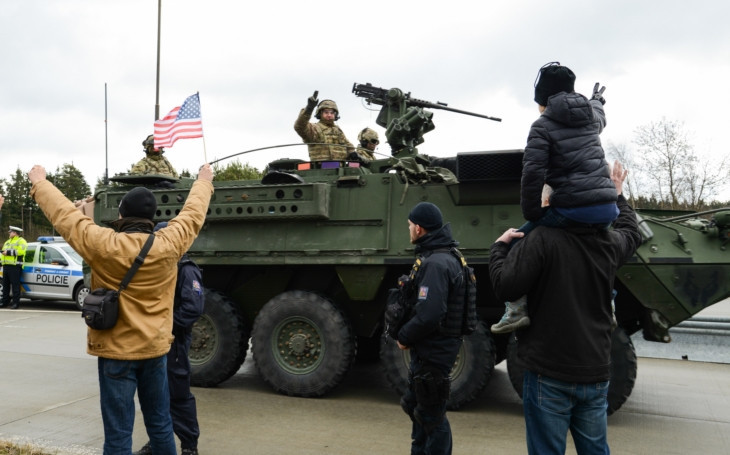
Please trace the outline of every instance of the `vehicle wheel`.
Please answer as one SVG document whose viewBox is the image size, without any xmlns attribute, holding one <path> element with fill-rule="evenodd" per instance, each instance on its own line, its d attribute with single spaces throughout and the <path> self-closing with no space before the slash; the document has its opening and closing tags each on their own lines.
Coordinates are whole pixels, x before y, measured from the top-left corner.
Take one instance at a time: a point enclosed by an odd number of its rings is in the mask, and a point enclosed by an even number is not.
<svg viewBox="0 0 730 455">
<path fill-rule="evenodd" d="M 452 381 L 450 398 L 447 404 L 449 410 L 456 410 L 474 400 L 485 387 L 493 372 L 495 363 L 495 347 L 494 342 L 485 324 L 480 321 L 474 333 L 465 337 L 454 365 L 450 373 Z M 382 337 L 380 356 L 384 375 L 393 390 L 400 396 L 404 393 L 407 387 L 410 359 L 410 350 L 400 350 L 394 340 Z"/>
<path fill-rule="evenodd" d="M 356 355 L 356 340 L 349 323 L 341 311 L 330 301 L 318 295 L 309 292 L 294 290 L 277 295 L 264 305 L 256 318 L 252 333 L 252 350 L 259 374 L 275 391 L 292 396 L 315 397 L 324 395 L 338 385 L 353 363 Z"/>
<path fill-rule="evenodd" d="M 619 327 L 613 331 L 612 336 L 610 379 L 608 395 L 608 405 L 607 414 L 611 415 L 621 407 L 632 393 L 635 384 L 637 373 L 637 358 L 634 346 L 632 341 L 623 328 Z"/>
<path fill-rule="evenodd" d="M 75 303 L 78 310 L 82 310 L 84 305 L 84 301 L 85 297 L 89 294 L 90 290 L 82 281 L 77 284 L 73 293 Z"/>
<path fill-rule="evenodd" d="M 613 331 L 612 335 L 610 381 L 608 393 L 608 402 L 607 415 L 611 415 L 620 408 L 630 395 L 635 384 L 637 369 L 637 359 L 634 347 L 631 339 L 621 327 Z M 514 335 L 511 335 L 507 350 L 508 358 L 508 373 L 512 384 L 518 395 L 522 398 L 524 369 L 516 363 L 516 341 Z"/>
<path fill-rule="evenodd" d="M 523 392 L 523 378 L 525 369 L 517 363 L 517 342 L 514 333 L 509 334 L 506 351 L 508 376 L 514 389 L 521 399 Z"/>
<path fill-rule="evenodd" d="M 234 302 L 221 292 L 205 289 L 205 306 L 204 313 L 192 327 L 192 340 L 189 355 L 192 372 L 191 382 L 192 386 L 209 387 L 217 385 L 233 376 L 240 368 L 245 359 L 248 348 L 248 332 Z"/>
</svg>

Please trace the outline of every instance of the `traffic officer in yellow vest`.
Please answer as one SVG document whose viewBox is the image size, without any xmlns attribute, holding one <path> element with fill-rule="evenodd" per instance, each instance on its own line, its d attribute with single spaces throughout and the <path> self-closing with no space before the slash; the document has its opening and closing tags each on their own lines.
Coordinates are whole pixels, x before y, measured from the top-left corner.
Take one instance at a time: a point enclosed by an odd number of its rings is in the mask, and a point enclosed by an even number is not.
<svg viewBox="0 0 730 455">
<path fill-rule="evenodd" d="M 20 284 L 23 262 L 27 247 L 27 242 L 21 235 L 23 231 L 20 227 L 9 226 L 9 238 L 4 244 L 0 256 L 0 260 L 3 270 L 3 285 L 2 300 L 0 303 L 0 307 L 5 307 L 10 305 L 10 295 L 12 290 L 13 301 L 10 309 L 18 309 L 20 302 Z"/>
<path fill-rule="evenodd" d="M 334 122 L 340 118 L 336 103 L 331 100 L 323 100 L 318 103 L 317 96 L 319 92 L 315 91 L 312 97 L 308 98 L 307 106 L 301 109 L 293 128 L 308 146 L 310 161 L 323 161 L 330 160 L 343 161 L 347 159 L 348 154 L 355 151 L 355 147 L 348 140 L 341 129 Z M 309 123 L 315 106 L 318 106 L 314 116 L 320 121 L 316 123 Z"/>
</svg>

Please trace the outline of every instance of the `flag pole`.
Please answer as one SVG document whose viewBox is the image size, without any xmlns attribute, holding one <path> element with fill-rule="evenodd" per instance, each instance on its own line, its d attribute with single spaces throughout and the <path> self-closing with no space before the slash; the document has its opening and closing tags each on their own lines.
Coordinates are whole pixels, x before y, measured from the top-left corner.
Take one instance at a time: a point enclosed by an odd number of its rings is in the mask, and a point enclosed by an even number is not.
<svg viewBox="0 0 730 455">
<path fill-rule="evenodd" d="M 159 96 L 160 74 L 160 41 L 161 19 L 161 4 L 162 0 L 158 0 L 158 19 L 157 42 L 157 56 L 156 79 L 156 91 L 155 112 L 155 116 L 154 120 L 157 121 L 159 118 Z"/>
<path fill-rule="evenodd" d="M 208 163 L 207 156 L 207 152 L 206 148 L 205 137 L 202 124 L 202 103 L 200 103 L 199 90 L 196 94 L 198 98 L 198 101 L 201 107 L 200 111 L 201 125 L 201 129 L 203 141 L 204 155 L 204 163 Z"/>
</svg>

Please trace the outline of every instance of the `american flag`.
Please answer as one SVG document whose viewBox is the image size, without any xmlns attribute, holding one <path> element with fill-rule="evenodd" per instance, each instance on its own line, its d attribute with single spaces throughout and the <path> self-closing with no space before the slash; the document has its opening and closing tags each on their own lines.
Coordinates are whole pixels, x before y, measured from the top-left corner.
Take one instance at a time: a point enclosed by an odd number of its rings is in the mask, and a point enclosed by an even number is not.
<svg viewBox="0 0 730 455">
<path fill-rule="evenodd" d="M 176 107 L 163 118 L 154 122 L 154 146 L 158 149 L 162 147 L 171 147 L 179 139 L 196 138 L 203 137 L 202 122 L 199 95 L 197 93 L 188 97 L 181 106 Z"/>
</svg>

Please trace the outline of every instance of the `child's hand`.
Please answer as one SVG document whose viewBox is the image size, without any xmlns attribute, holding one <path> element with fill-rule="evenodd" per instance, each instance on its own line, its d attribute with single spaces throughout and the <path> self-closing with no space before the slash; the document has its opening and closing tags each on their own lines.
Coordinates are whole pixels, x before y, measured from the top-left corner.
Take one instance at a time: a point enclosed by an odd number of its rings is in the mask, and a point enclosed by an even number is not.
<svg viewBox="0 0 730 455">
<path fill-rule="evenodd" d="M 501 235 L 495 242 L 502 242 L 508 244 L 510 244 L 513 239 L 518 238 L 522 238 L 525 234 L 521 232 L 514 228 L 510 228 Z"/>
<path fill-rule="evenodd" d="M 601 86 L 599 90 L 600 83 L 597 82 L 594 86 L 593 91 L 592 99 L 598 100 L 603 105 L 604 105 L 606 101 L 602 95 L 606 88 L 605 86 Z"/>
</svg>

